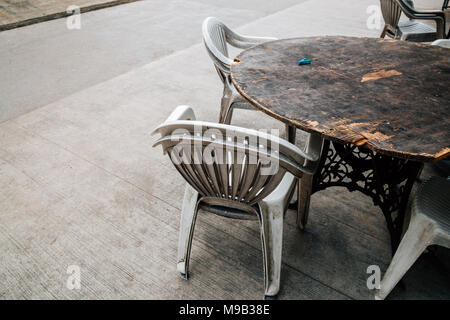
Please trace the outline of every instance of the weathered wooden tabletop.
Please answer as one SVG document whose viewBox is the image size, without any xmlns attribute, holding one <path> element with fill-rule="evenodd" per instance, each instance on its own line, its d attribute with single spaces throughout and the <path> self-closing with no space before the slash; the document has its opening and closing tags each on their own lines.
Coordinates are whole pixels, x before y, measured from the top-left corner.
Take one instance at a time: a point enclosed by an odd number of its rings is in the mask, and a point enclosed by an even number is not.
<svg viewBox="0 0 450 320">
<path fill-rule="evenodd" d="M 279 40 L 266 43 L 243 51 L 236 57 L 231 69 L 231 78 L 238 91 L 255 106 L 270 115 L 286 123 L 306 131 L 320 133 L 327 139 L 367 147 L 382 154 L 424 162 L 442 159 L 450 156 L 450 49 L 423 44 L 401 41 L 346 37 L 316 37 Z M 303 58 L 312 59 L 312 64 L 299 66 L 297 61 Z"/>
</svg>

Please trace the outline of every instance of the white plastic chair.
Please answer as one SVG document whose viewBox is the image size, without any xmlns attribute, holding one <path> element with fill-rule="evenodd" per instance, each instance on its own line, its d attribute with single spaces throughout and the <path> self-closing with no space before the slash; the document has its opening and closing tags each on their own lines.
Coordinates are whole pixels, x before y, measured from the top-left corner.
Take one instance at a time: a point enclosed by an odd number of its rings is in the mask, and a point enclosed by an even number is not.
<svg viewBox="0 0 450 320">
<path fill-rule="evenodd" d="M 383 38 L 387 35 L 392 38 L 409 41 L 426 42 L 430 42 L 438 39 L 442 39 L 446 37 L 445 31 L 446 29 L 445 25 L 446 21 L 444 12 L 440 10 L 419 10 L 415 9 L 412 0 L 380 0 L 383 17 L 385 21 L 385 26 L 380 37 Z M 434 20 L 436 24 L 436 27 L 429 26 L 417 20 Z M 402 11 L 411 20 L 399 22 Z"/>
<path fill-rule="evenodd" d="M 191 246 L 197 213 L 200 208 L 225 217 L 241 219 L 255 219 L 260 221 L 265 275 L 265 297 L 276 296 L 279 290 L 282 254 L 283 226 L 283 218 L 297 180 L 304 175 L 312 175 L 316 169 L 322 146 L 322 138 L 311 134 L 308 143 L 308 153 L 303 152 L 294 145 L 278 137 L 254 130 L 224 124 L 196 121 L 193 110 L 187 106 L 178 106 L 164 123 L 154 130 L 162 135 L 153 146 L 161 145 L 177 169 L 187 182 L 182 208 L 178 249 L 178 258 L 177 269 L 187 280 Z"/>
<path fill-rule="evenodd" d="M 233 85 L 230 78 L 230 68 L 233 61 L 229 56 L 227 44 L 240 49 L 246 49 L 261 43 L 277 39 L 276 38 L 264 37 L 253 37 L 240 35 L 234 32 L 219 20 L 213 17 L 209 17 L 204 20 L 202 27 L 203 41 L 209 56 L 212 60 L 221 80 L 224 85 L 223 96 L 221 102 L 221 107 L 219 119 L 219 123 L 223 123 L 230 124 L 234 108 L 247 109 L 254 109 L 237 91 Z"/>
<path fill-rule="evenodd" d="M 426 248 L 430 245 L 438 245 L 450 248 L 450 180 L 442 177 L 432 177 L 421 184 L 412 202 L 411 214 L 411 218 L 409 226 L 385 274 L 375 297 L 377 299 L 385 299 L 391 291 Z"/>
</svg>

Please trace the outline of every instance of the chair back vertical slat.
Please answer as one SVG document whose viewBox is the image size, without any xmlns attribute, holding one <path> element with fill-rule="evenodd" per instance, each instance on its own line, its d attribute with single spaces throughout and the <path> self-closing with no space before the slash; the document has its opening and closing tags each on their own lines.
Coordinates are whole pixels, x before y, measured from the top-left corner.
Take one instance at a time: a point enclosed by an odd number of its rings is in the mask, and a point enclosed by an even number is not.
<svg viewBox="0 0 450 320">
<path fill-rule="evenodd" d="M 231 199 L 236 200 L 238 193 L 239 186 L 241 182 L 241 178 L 243 166 L 243 162 L 245 159 L 245 157 L 242 157 L 242 154 L 236 153 L 234 155 L 234 161 L 231 167 L 231 174 L 232 178 L 231 189 Z"/>
<path fill-rule="evenodd" d="M 202 165 L 206 168 L 212 183 L 214 191 L 215 196 L 220 197 L 221 197 L 221 190 L 219 184 L 219 182 L 214 165 L 214 163 L 206 164 L 206 163 Z"/>
<path fill-rule="evenodd" d="M 228 153 L 226 150 L 222 150 L 221 155 L 220 163 L 218 165 L 220 176 L 220 178 L 222 182 L 223 190 L 223 194 L 226 199 L 230 198 L 229 197 L 229 180 L 228 159 Z"/>
<path fill-rule="evenodd" d="M 254 197 L 261 191 L 263 187 L 271 176 L 267 175 L 263 175 L 259 173 L 261 173 L 261 166 L 258 166 L 258 173 L 255 177 L 255 180 L 251 187 L 247 193 L 244 198 L 244 201 L 251 203 L 253 203 Z"/>
<path fill-rule="evenodd" d="M 256 164 L 252 164 L 248 163 L 248 156 L 247 159 L 247 163 L 245 167 L 244 174 L 241 181 L 238 194 L 238 200 L 241 201 L 244 199 L 248 192 L 251 186 L 255 179 L 256 174 L 258 171 L 258 165 Z"/>
<path fill-rule="evenodd" d="M 194 166 L 196 171 L 199 175 L 199 179 L 200 179 L 205 189 L 207 189 L 209 195 L 210 194 L 216 194 L 214 187 L 210 181 L 210 178 L 208 177 L 208 173 L 205 166 L 203 164 L 202 153 L 201 149 L 196 147 L 197 148 L 194 148 L 195 155 L 195 159 Z"/>
<path fill-rule="evenodd" d="M 215 156 L 215 160 L 213 163 L 213 168 L 218 185 L 219 190 L 219 194 L 221 198 L 222 198 L 225 193 L 224 186 L 224 184 L 222 180 L 222 177 L 219 166 L 217 162 L 218 162 L 217 158 Z"/>
<path fill-rule="evenodd" d="M 182 157 L 182 161 L 181 165 L 186 172 L 190 175 L 192 181 L 194 182 L 198 189 L 200 189 L 202 194 L 207 194 L 209 193 L 207 189 L 202 181 L 199 173 L 196 169 L 196 164 L 195 166 L 196 161 L 195 156 L 196 158 L 196 149 L 198 149 L 198 146 L 193 146 L 193 147 L 185 145 L 182 149 L 183 154 Z"/>
<path fill-rule="evenodd" d="M 181 164 L 174 162 L 172 157 L 170 157 L 175 167 L 178 171 L 192 187 L 202 195 L 204 195 L 206 194 L 196 183 L 192 178 L 191 176 L 187 171 L 185 167 Z"/>
<path fill-rule="evenodd" d="M 181 163 L 180 166 L 183 170 L 190 178 L 194 187 L 198 190 L 199 190 L 202 195 L 204 195 L 208 194 L 208 192 L 205 188 L 201 182 L 198 178 L 198 175 L 194 170 L 192 165 L 186 165 L 185 163 Z"/>
</svg>

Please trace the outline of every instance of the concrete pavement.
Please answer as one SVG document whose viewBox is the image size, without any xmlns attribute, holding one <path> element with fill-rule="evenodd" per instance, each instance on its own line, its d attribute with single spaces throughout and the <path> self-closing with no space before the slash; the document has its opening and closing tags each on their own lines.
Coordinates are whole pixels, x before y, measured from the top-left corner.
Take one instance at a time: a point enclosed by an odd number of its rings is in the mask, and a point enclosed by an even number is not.
<svg viewBox="0 0 450 320">
<path fill-rule="evenodd" d="M 23 1 L 16 1 L 0 0 L 0 31 L 7 30 L 32 24 L 59 18 L 69 15 L 73 12 L 71 8 L 75 5 L 81 12 L 85 12 L 139 0 L 78 0 L 75 2 L 72 0 L 35 0 L 31 1 L 27 0 Z"/>
</svg>

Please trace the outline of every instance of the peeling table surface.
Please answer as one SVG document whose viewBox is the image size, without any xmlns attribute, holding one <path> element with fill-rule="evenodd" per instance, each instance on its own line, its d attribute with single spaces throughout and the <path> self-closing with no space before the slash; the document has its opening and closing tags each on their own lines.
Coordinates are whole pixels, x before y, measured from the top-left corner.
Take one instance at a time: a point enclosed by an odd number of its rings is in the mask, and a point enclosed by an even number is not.
<svg viewBox="0 0 450 320">
<path fill-rule="evenodd" d="M 366 147 L 386 155 L 419 161 L 436 161 L 450 156 L 450 49 L 411 42 L 370 38 L 336 37 L 314 37 L 279 40 L 265 43 L 241 52 L 234 60 L 231 69 L 231 78 L 238 91 L 257 108 L 286 123 L 306 131 L 319 133 L 330 140 Z M 311 59 L 311 64 L 298 66 L 298 61 L 304 58 Z"/>
</svg>

